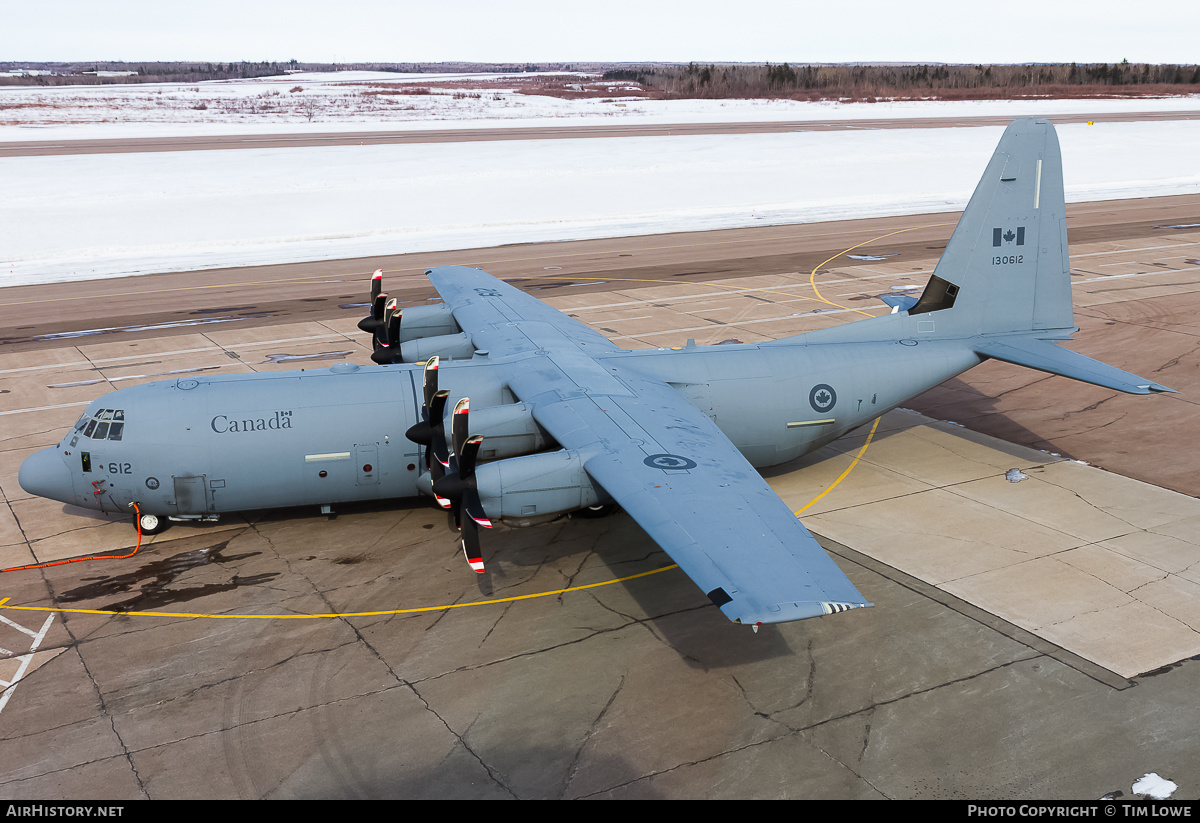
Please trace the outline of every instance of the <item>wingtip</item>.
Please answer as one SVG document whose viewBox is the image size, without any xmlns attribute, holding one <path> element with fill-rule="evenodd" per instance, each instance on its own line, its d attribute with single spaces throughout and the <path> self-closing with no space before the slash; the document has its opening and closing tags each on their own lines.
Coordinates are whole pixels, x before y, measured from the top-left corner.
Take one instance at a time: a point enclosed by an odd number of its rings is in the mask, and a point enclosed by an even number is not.
<svg viewBox="0 0 1200 823">
<path fill-rule="evenodd" d="M 743 611 L 739 614 L 729 614 L 736 609 L 721 608 L 733 622 L 752 626 L 770 623 L 780 623 L 820 617 L 856 609 L 872 607 L 876 604 L 863 600 L 846 602 L 818 601 L 804 601 L 780 603 L 757 613 Z"/>
</svg>

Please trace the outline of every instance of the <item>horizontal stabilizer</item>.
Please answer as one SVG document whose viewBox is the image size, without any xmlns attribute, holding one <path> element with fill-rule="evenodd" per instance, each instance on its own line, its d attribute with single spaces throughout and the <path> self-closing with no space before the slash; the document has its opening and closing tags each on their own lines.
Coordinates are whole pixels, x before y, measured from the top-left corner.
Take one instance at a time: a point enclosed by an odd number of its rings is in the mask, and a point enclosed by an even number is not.
<svg viewBox="0 0 1200 823">
<path fill-rule="evenodd" d="M 1071 350 L 1059 347 L 1048 341 L 1028 337 L 1020 339 L 991 340 L 979 339 L 975 341 L 974 350 L 980 355 L 1132 394 L 1146 394 L 1176 391 L 1147 379 L 1119 369 Z"/>
<path fill-rule="evenodd" d="M 886 304 L 899 311 L 907 311 L 917 304 L 918 298 L 912 295 L 889 293 L 880 296 L 880 299 Z"/>
</svg>

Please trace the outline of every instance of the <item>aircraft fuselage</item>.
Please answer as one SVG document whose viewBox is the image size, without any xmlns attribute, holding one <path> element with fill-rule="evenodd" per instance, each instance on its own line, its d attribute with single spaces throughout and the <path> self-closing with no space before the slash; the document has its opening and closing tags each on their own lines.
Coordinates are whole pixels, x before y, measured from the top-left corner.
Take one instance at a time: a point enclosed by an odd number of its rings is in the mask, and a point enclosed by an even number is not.
<svg viewBox="0 0 1200 823">
<path fill-rule="evenodd" d="M 343 362 L 330 369 L 191 378 L 145 384 L 113 391 L 90 404 L 77 426 L 56 446 L 30 458 L 22 468 L 22 485 L 44 496 L 80 507 L 127 514 L 135 501 L 143 513 L 190 519 L 236 511 L 414 497 L 425 465 L 422 448 L 404 436 L 421 417 L 421 365 L 360 366 Z M 829 442 L 981 360 L 959 345 L 937 340 L 903 345 L 894 341 L 848 345 L 804 345 L 802 336 L 794 346 L 731 345 L 605 353 L 594 358 L 601 367 L 607 359 L 667 381 L 716 423 L 753 466 L 760 468 L 792 460 Z M 487 411 L 519 401 L 495 377 L 488 356 L 442 362 L 442 383 L 454 400 L 467 395 L 484 434 L 483 461 L 547 447 L 509 428 L 488 425 Z M 538 354 L 525 354 L 528 369 L 537 369 Z"/>
</svg>

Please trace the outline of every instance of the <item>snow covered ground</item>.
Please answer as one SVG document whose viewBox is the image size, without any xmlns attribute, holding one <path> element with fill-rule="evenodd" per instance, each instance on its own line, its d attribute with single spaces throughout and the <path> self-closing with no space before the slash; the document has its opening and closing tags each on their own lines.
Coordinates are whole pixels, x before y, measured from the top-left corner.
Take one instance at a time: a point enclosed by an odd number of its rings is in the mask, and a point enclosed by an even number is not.
<svg viewBox="0 0 1200 823">
<path fill-rule="evenodd" d="M 371 130 L 519 127 L 533 125 L 584 125 L 638 123 L 750 122 L 945 117 L 995 115 L 1015 118 L 1045 114 L 1200 110 L 1200 97 L 1075 100 L 912 101 L 845 104 L 786 100 L 651 100 L 629 83 L 594 79 L 581 85 L 591 96 L 573 99 L 537 93 L 540 85 L 555 86 L 564 78 L 555 73 L 510 75 L 448 74 L 400 74 L 381 72 L 344 72 L 185 84 L 140 84 L 46 87 L 0 87 L 0 141 L 73 139 L 206 134 L 327 132 L 347 128 Z"/>
<path fill-rule="evenodd" d="M 943 128 L 769 134 L 638 137 L 0 158 L 0 286 L 157 272 L 456 249 L 508 243 L 633 235 L 962 209 L 1001 133 L 1001 128 Z M 657 101 L 595 97 L 573 100 L 503 91 L 504 79 L 461 78 L 481 92 L 447 89 L 445 94 L 387 95 L 426 106 L 397 120 L 398 108 L 378 114 L 329 105 L 321 117 L 341 108 L 340 120 L 311 120 L 287 107 L 253 116 L 245 111 L 190 108 L 199 95 L 256 101 L 266 87 L 285 97 L 297 86 L 337 97 L 348 88 L 325 78 L 286 77 L 272 84 L 246 82 L 155 87 L 117 86 L 0 90 L 0 124 L 19 111 L 21 123 L 0 126 L 0 140 L 239 132 L 421 128 L 607 122 L 717 122 L 823 118 L 954 117 L 998 113 L 1016 116 L 1066 111 L 1197 110 L 1200 100 L 1040 101 L 1017 103 L 804 104 L 787 101 Z M 1200 192 L 1200 120 L 1059 126 L 1069 202 Z M 34 104 L 34 91 L 56 102 L 12 108 L 12 99 Z M 375 78 L 354 78 L 353 95 Z M 154 103 L 162 94 L 183 104 Z"/>
</svg>

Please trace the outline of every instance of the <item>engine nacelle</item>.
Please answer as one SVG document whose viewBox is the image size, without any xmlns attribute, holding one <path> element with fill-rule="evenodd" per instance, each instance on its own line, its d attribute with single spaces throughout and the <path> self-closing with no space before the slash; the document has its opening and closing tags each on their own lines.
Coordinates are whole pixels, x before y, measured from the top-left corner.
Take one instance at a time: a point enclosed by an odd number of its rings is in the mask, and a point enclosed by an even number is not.
<svg viewBox="0 0 1200 823">
<path fill-rule="evenodd" d="M 516 525 L 554 515 L 575 511 L 611 502 L 607 494 L 597 487 L 583 468 L 583 462 L 577 451 L 560 450 L 512 458 L 481 465 L 476 468 L 476 488 L 485 511 L 489 518 L 502 520 Z"/>
<path fill-rule="evenodd" d="M 444 359 L 469 359 L 474 355 L 475 347 L 470 336 L 465 333 L 411 339 L 401 344 L 401 360 L 410 364 L 425 361 L 436 355 Z M 404 326 L 402 321 L 401 329 L 403 333 Z"/>
<path fill-rule="evenodd" d="M 443 303 L 434 305 L 407 307 L 402 310 L 399 337 L 401 342 L 422 338 L 456 334 L 462 330 L 454 320 L 450 306 Z"/>
<path fill-rule="evenodd" d="M 549 444 L 547 438 L 532 417 L 531 408 L 524 402 L 481 408 L 473 408 L 470 414 L 470 433 L 483 435 L 484 439 L 479 454 L 479 460 L 488 461 L 522 455 L 528 455 L 546 448 Z"/>
</svg>

